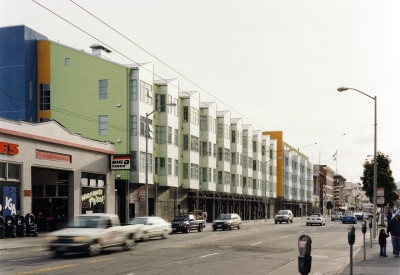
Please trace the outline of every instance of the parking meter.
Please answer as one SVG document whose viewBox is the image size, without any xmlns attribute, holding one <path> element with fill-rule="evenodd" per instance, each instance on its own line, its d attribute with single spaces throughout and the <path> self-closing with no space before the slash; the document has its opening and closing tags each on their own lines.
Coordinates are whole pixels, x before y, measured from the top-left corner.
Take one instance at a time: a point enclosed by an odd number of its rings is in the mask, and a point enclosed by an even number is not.
<svg viewBox="0 0 400 275">
<path fill-rule="evenodd" d="M 364 219 L 362 222 L 362 233 L 365 234 L 367 230 L 366 222 Z"/>
<path fill-rule="evenodd" d="M 298 242 L 299 253 L 300 255 L 298 258 L 298 271 L 303 275 L 307 275 L 311 271 L 311 267 L 312 257 L 310 256 L 311 250 L 311 245 L 312 241 L 310 237 L 308 235 L 304 234 L 299 237 Z"/>
<path fill-rule="evenodd" d="M 372 226 L 372 218 L 371 217 L 368 219 L 369 223 L 369 227 L 371 230 Z"/>
<path fill-rule="evenodd" d="M 349 245 L 351 245 L 352 246 L 355 242 L 355 228 L 352 224 L 350 227 L 349 225 L 348 232 L 348 241 Z"/>
<path fill-rule="evenodd" d="M 372 225 L 372 219 L 370 216 L 368 220 L 369 222 L 370 236 L 370 248 L 372 248 L 372 237 L 371 233 Z"/>
</svg>

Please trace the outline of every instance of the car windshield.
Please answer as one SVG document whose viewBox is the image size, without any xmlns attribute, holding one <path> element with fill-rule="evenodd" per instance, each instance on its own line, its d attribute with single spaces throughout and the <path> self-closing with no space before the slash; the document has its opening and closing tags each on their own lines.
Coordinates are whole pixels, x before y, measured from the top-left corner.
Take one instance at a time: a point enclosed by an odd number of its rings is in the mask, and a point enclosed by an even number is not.
<svg viewBox="0 0 400 275">
<path fill-rule="evenodd" d="M 338 212 L 333 212 L 334 215 L 340 215 L 342 213 Z"/>
<path fill-rule="evenodd" d="M 319 217 L 321 215 L 317 214 L 312 214 L 309 216 L 314 217 Z"/>
<path fill-rule="evenodd" d="M 353 217 L 353 214 L 349 213 L 346 213 L 345 216 L 349 217 Z"/>
<path fill-rule="evenodd" d="M 141 224 L 145 225 L 147 221 L 147 218 L 135 218 L 131 220 L 130 219 L 129 224 Z"/>
<path fill-rule="evenodd" d="M 84 216 L 78 216 L 80 217 L 75 217 L 74 219 L 70 221 L 66 227 L 71 228 L 93 228 L 104 227 L 105 225 L 105 221 L 100 219 L 102 218 L 101 217 L 95 216 L 88 216 L 82 217 Z"/>
<path fill-rule="evenodd" d="M 231 215 L 227 214 L 221 214 L 220 216 L 219 214 L 218 220 L 227 220 L 231 219 Z"/>
<path fill-rule="evenodd" d="M 189 220 L 188 216 L 178 216 L 174 218 L 172 222 L 176 222 L 187 221 Z"/>
<path fill-rule="evenodd" d="M 288 213 L 288 211 L 280 211 L 279 210 L 278 215 L 287 215 Z"/>
</svg>

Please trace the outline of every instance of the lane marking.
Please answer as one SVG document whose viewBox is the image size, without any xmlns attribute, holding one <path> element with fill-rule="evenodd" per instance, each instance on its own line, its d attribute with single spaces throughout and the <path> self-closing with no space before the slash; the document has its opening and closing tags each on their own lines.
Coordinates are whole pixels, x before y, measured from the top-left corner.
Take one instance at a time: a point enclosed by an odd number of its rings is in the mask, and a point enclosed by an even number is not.
<svg viewBox="0 0 400 275">
<path fill-rule="evenodd" d="M 20 259 L 10 260 L 9 262 L 21 261 L 33 259 L 43 258 L 41 257 L 34 257 L 30 258 L 26 258 Z"/>
<path fill-rule="evenodd" d="M 105 261 L 112 260 L 115 258 L 106 258 L 105 259 L 101 259 L 89 261 L 87 262 L 91 263 L 95 263 Z"/>
<path fill-rule="evenodd" d="M 198 258 L 204 258 L 210 256 L 216 255 L 220 253 L 212 253 L 214 254 L 203 255 L 205 256 L 201 256 Z"/>
<path fill-rule="evenodd" d="M 68 268 L 80 265 L 78 264 L 69 264 L 67 265 L 59 266 L 48 268 L 39 269 L 35 270 L 28 271 L 16 273 L 10 275 L 18 275 L 31 274 L 40 273 L 38 274 L 43 274 L 43 272 L 52 271 L 59 269 Z"/>
<path fill-rule="evenodd" d="M 262 244 L 261 243 L 263 242 L 259 242 L 251 244 L 252 245 Z"/>
</svg>

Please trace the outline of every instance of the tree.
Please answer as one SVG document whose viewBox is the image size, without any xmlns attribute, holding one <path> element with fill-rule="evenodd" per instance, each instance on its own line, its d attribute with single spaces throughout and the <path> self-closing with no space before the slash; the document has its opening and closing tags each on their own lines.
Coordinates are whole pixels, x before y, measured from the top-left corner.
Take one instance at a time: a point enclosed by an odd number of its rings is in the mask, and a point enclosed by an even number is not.
<svg viewBox="0 0 400 275">
<path fill-rule="evenodd" d="M 391 161 L 388 156 L 378 151 L 377 154 L 377 188 L 385 188 L 385 204 L 389 204 L 390 208 L 393 206 L 398 197 L 396 190 L 396 185 L 392 176 L 392 171 L 390 168 L 390 163 Z M 369 160 L 366 160 L 363 165 L 364 169 L 363 175 L 361 178 L 363 185 L 362 189 L 364 190 L 366 194 L 369 198 L 371 203 L 373 203 L 374 189 L 374 182 L 373 184 L 374 176 L 374 160 L 373 159 Z"/>
<path fill-rule="evenodd" d="M 326 209 L 330 210 L 330 208 L 331 210 L 334 206 L 331 201 L 328 201 L 326 207 Z"/>
</svg>

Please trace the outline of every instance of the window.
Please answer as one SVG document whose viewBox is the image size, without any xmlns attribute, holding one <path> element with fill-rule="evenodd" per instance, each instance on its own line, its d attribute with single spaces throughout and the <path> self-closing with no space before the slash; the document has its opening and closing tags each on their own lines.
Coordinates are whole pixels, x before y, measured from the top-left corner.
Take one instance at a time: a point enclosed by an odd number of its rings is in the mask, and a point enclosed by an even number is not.
<svg viewBox="0 0 400 275">
<path fill-rule="evenodd" d="M 247 177 L 243 177 L 243 187 L 246 188 L 247 188 Z"/>
<path fill-rule="evenodd" d="M 208 181 L 211 182 L 212 180 L 212 168 L 208 168 L 209 172 L 208 175 L 209 173 L 208 177 Z"/>
<path fill-rule="evenodd" d="M 165 174 L 165 158 L 157 158 L 156 156 L 155 161 L 155 174 L 157 175 L 164 176 Z"/>
<path fill-rule="evenodd" d="M 248 143 L 247 140 L 248 142 L 248 137 L 247 136 L 243 136 L 243 148 L 248 148 Z"/>
<path fill-rule="evenodd" d="M 191 179 L 193 179 L 198 180 L 200 178 L 198 177 L 199 171 L 199 166 L 196 164 L 191 164 Z"/>
<path fill-rule="evenodd" d="M 178 177 L 178 170 L 179 172 L 178 167 L 179 167 L 178 164 L 178 160 L 174 160 L 174 176 L 177 177 Z"/>
<path fill-rule="evenodd" d="M 243 187 L 243 177 L 244 176 L 240 175 L 240 181 L 239 185 L 242 187 Z"/>
<path fill-rule="evenodd" d="M 205 156 L 209 155 L 207 153 L 207 142 L 200 142 L 200 154 L 201 156 Z"/>
<path fill-rule="evenodd" d="M 137 100 L 137 80 L 135 79 L 131 79 L 130 82 L 130 98 L 131 102 L 133 100 Z"/>
<path fill-rule="evenodd" d="M 200 116 L 200 130 L 205 131 L 207 131 L 207 116 Z"/>
<path fill-rule="evenodd" d="M 194 136 L 191 136 L 191 150 L 198 152 L 198 145 L 199 147 L 198 137 Z"/>
<path fill-rule="evenodd" d="M 135 115 L 131 115 L 130 118 L 130 132 L 131 136 L 136 136 L 137 134 L 137 116 Z"/>
<path fill-rule="evenodd" d="M 40 91 L 40 110 L 50 110 L 50 84 L 41 84 L 39 85 Z"/>
<path fill-rule="evenodd" d="M 189 150 L 189 144 L 188 135 L 183 135 L 183 150 Z"/>
<path fill-rule="evenodd" d="M 216 155 L 216 144 L 213 144 L 213 156 L 215 159 Z"/>
<path fill-rule="evenodd" d="M 152 156 L 152 154 L 148 153 L 147 158 L 148 156 L 148 172 L 151 173 L 154 171 L 152 169 L 153 167 L 152 163 L 153 165 L 152 159 L 153 161 Z"/>
<path fill-rule="evenodd" d="M 212 144 L 213 143 L 209 142 L 208 147 L 208 155 L 211 156 L 212 154 Z"/>
<path fill-rule="evenodd" d="M 99 99 L 107 99 L 108 97 L 108 81 L 107 79 L 105 80 L 101 80 L 97 81 L 99 82 Z"/>
<path fill-rule="evenodd" d="M 253 152 L 257 152 L 257 141 L 253 141 Z"/>
<path fill-rule="evenodd" d="M 131 159 L 132 163 L 131 168 L 132 171 L 137 171 L 137 155 L 136 151 L 131 151 Z"/>
<path fill-rule="evenodd" d="M 188 115 L 189 117 L 188 112 L 188 108 L 189 107 L 185 106 L 183 108 L 183 122 L 188 122 L 189 120 Z"/>
<path fill-rule="evenodd" d="M 172 159 L 170 158 L 168 158 L 168 176 L 172 176 Z"/>
<path fill-rule="evenodd" d="M 230 138 L 230 126 L 226 125 L 224 125 L 225 129 L 225 133 L 224 134 L 225 138 L 229 140 Z"/>
<path fill-rule="evenodd" d="M 222 171 L 218 171 L 218 184 L 222 184 L 223 180 Z"/>
<path fill-rule="evenodd" d="M 146 163 L 145 165 L 146 160 L 145 156 L 146 156 L 145 152 L 140 152 L 140 170 L 141 172 L 145 172 L 145 168 L 146 169 L 145 167 Z"/>
<path fill-rule="evenodd" d="M 253 171 L 257 171 L 257 160 L 253 160 Z"/>
<path fill-rule="evenodd" d="M 146 122 L 146 118 L 141 116 L 140 119 L 140 135 L 145 136 L 145 130 Z M 151 119 L 148 119 L 148 124 L 151 131 L 152 127 L 151 129 L 152 121 Z M 150 137 L 151 139 L 151 134 Z"/>
<path fill-rule="evenodd" d="M 232 174 L 231 176 L 231 180 L 232 186 L 235 186 L 236 182 L 236 174 Z"/>
<path fill-rule="evenodd" d="M 157 112 L 165 112 L 165 95 L 161 94 L 157 94 L 156 97 L 156 105 L 155 109 L 159 111 Z"/>
<path fill-rule="evenodd" d="M 175 129 L 174 132 L 174 145 L 178 146 L 178 129 Z"/>
<path fill-rule="evenodd" d="M 239 161 L 239 153 L 236 153 L 236 164 L 238 164 L 238 166 L 240 162 Z"/>
<path fill-rule="evenodd" d="M 218 124 L 218 138 L 223 138 L 224 137 L 223 134 L 223 124 Z"/>
<path fill-rule="evenodd" d="M 253 179 L 253 189 L 257 189 L 257 180 L 255 179 Z"/>
<path fill-rule="evenodd" d="M 99 135 L 108 135 L 108 116 L 106 115 L 103 115 L 99 116 Z"/>
<path fill-rule="evenodd" d="M 70 58 L 65 58 L 65 66 L 70 66 Z"/>
<path fill-rule="evenodd" d="M 236 164 L 236 158 L 235 154 L 237 154 L 233 152 L 232 154 L 231 152 L 231 163 L 232 165 Z"/>
<path fill-rule="evenodd" d="M 273 157 L 273 150 L 270 150 L 270 159 L 274 158 Z"/>
<path fill-rule="evenodd" d="M 265 146 L 262 146 L 262 154 L 264 157 L 265 153 Z"/>
<path fill-rule="evenodd" d="M 166 139 L 165 126 L 156 126 L 155 141 L 156 143 L 163 144 L 165 143 Z"/>
<path fill-rule="evenodd" d="M 224 156 L 224 160 L 228 162 L 230 162 L 231 154 L 229 149 L 225 148 L 224 149 L 224 154 L 225 152 Z"/>
<path fill-rule="evenodd" d="M 171 144 L 172 142 L 172 127 L 168 127 L 168 143 Z"/>
<path fill-rule="evenodd" d="M 208 180 L 207 176 L 208 176 L 207 172 L 207 168 L 202 168 L 202 182 L 207 182 Z"/>
<path fill-rule="evenodd" d="M 245 155 L 243 158 L 243 168 L 247 168 L 247 158 Z"/>
<path fill-rule="evenodd" d="M 231 181 L 230 173 L 228 172 L 224 172 L 224 184 L 230 185 L 230 179 Z"/>
<path fill-rule="evenodd" d="M 244 155 L 240 154 L 240 165 L 244 164 L 243 163 L 243 156 Z"/>
<path fill-rule="evenodd" d="M 140 81 L 141 90 L 140 95 L 140 99 L 141 101 L 151 105 L 153 105 L 152 101 L 153 95 L 153 93 L 152 86 L 146 83 L 147 82 Z"/>
<path fill-rule="evenodd" d="M 208 128 L 209 132 L 212 132 L 212 118 L 210 115 L 208 118 Z"/>
<path fill-rule="evenodd" d="M 184 179 L 188 179 L 189 178 L 188 163 L 183 163 L 183 177 Z"/>
<path fill-rule="evenodd" d="M 236 143 L 236 134 L 235 130 L 232 130 L 231 133 L 231 141 L 232 143 Z"/>
<path fill-rule="evenodd" d="M 178 99 L 175 98 L 174 100 L 175 106 L 173 106 L 174 110 L 174 115 L 177 116 L 178 116 L 178 110 L 177 112 L 178 108 Z"/>
<path fill-rule="evenodd" d="M 169 105 L 168 108 L 168 113 L 171 114 L 172 114 L 172 110 L 173 106 Z M 170 95 L 168 95 L 168 103 L 172 103 L 172 96 Z"/>
<path fill-rule="evenodd" d="M 196 108 L 191 107 L 191 123 L 195 125 L 199 125 L 199 110 L 195 109 Z"/>
<path fill-rule="evenodd" d="M 213 169 L 213 183 L 216 183 L 216 169 Z"/>
<path fill-rule="evenodd" d="M 224 148 L 219 147 L 218 150 L 218 160 L 221 161 L 223 160 L 222 156 L 223 154 L 223 150 L 222 149 Z"/>
</svg>

